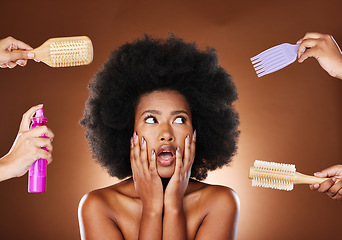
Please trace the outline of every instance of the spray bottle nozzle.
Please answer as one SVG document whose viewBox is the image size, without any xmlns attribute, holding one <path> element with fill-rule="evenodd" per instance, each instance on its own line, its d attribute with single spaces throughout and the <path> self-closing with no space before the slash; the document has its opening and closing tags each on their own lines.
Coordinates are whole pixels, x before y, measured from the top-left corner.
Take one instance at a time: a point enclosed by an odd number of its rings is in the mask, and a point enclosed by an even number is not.
<svg viewBox="0 0 342 240">
<path fill-rule="evenodd" d="M 43 108 L 39 109 L 36 111 L 36 113 L 35 117 L 44 117 L 43 112 Z"/>
</svg>

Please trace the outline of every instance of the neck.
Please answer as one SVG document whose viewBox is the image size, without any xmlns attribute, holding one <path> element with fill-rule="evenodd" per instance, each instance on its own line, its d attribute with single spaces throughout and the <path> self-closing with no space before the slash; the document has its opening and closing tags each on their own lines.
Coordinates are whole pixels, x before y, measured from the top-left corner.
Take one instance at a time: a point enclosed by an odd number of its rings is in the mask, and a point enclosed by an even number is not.
<svg viewBox="0 0 342 240">
<path fill-rule="evenodd" d="M 163 186 L 164 192 L 170 180 L 170 178 L 161 178 Z"/>
</svg>

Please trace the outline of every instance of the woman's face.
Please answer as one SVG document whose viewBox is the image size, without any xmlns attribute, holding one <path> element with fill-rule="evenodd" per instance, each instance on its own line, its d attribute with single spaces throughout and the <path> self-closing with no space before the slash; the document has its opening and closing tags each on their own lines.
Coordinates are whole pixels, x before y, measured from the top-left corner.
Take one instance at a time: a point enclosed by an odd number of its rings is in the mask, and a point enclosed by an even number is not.
<svg viewBox="0 0 342 240">
<path fill-rule="evenodd" d="M 152 149 L 155 151 L 157 159 L 157 166 L 158 174 L 163 178 L 170 178 L 174 172 L 175 162 L 176 148 L 179 147 L 182 155 L 184 151 L 185 140 L 188 134 L 191 138 L 193 134 L 192 119 L 190 109 L 185 97 L 176 91 L 168 90 L 163 91 L 156 91 L 141 96 L 140 100 L 137 106 L 135 114 L 135 123 L 134 127 L 139 137 L 139 141 L 143 136 L 147 144 L 148 159 L 150 159 Z"/>
</svg>

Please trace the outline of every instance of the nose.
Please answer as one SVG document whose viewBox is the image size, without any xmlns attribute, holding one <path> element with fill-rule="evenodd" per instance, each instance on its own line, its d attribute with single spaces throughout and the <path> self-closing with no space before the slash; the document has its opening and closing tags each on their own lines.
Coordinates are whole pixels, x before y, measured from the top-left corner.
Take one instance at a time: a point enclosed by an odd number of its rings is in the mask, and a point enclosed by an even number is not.
<svg viewBox="0 0 342 240">
<path fill-rule="evenodd" d="M 165 141 L 170 142 L 174 141 L 175 137 L 174 136 L 172 127 L 167 123 L 165 123 L 160 125 L 159 137 L 160 141 Z"/>
</svg>

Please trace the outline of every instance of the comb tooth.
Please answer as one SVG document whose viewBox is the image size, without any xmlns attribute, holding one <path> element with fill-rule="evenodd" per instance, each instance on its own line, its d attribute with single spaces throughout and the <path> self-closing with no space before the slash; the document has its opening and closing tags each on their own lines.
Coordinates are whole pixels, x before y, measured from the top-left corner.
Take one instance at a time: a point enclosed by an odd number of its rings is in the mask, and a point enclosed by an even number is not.
<svg viewBox="0 0 342 240">
<path fill-rule="evenodd" d="M 256 58 L 252 61 L 251 59 L 251 61 L 253 65 L 261 61 L 261 59 L 260 58 Z"/>
<path fill-rule="evenodd" d="M 265 65 L 272 65 L 274 61 L 278 60 L 279 59 L 284 59 L 285 61 L 286 57 L 287 56 L 283 53 L 285 52 L 279 52 L 277 53 L 271 54 L 264 58 L 260 60 L 260 64 L 261 63 Z"/>
<path fill-rule="evenodd" d="M 256 70 L 260 68 L 261 66 L 262 68 L 264 64 L 261 62 L 258 63 L 252 66 L 256 69 L 254 70 Z"/>
<path fill-rule="evenodd" d="M 264 69 L 262 73 L 261 72 L 257 72 L 259 78 L 259 74 L 261 75 L 260 77 L 267 74 L 274 72 L 283 68 L 290 64 L 291 63 L 285 62 L 284 63 L 276 66 L 272 66 L 274 67 L 268 69 Z"/>
<path fill-rule="evenodd" d="M 278 51 L 280 49 L 282 49 L 284 44 L 280 44 L 280 45 L 275 46 L 266 50 L 251 58 L 251 62 L 252 61 L 257 58 L 261 58 L 265 56 L 266 55 L 271 52 Z"/>
<path fill-rule="evenodd" d="M 256 186 L 275 189 L 285 190 L 289 191 L 293 189 L 295 169 L 295 166 L 291 164 L 283 164 L 271 162 L 268 162 L 257 160 L 254 162 L 255 174 L 257 176 L 253 176 L 252 182 L 252 186 Z"/>
<path fill-rule="evenodd" d="M 280 54 L 282 55 L 278 55 L 272 56 L 273 57 L 261 61 L 257 64 L 252 67 L 254 67 L 256 72 L 260 69 L 267 69 L 271 67 L 275 67 L 275 63 L 280 62 L 286 61 L 284 54 Z M 279 65 L 278 63 L 277 66 Z"/>
<path fill-rule="evenodd" d="M 293 181 L 291 181 L 283 179 L 274 179 L 261 176 L 257 176 L 259 177 L 254 177 L 252 180 L 252 186 L 268 188 L 275 189 L 290 191 L 293 190 Z"/>
<path fill-rule="evenodd" d="M 285 61 L 287 60 L 280 58 L 278 59 L 276 60 L 278 61 L 273 61 L 272 64 L 271 64 L 266 65 L 265 63 L 264 70 L 266 71 L 270 71 L 279 67 L 280 66 L 286 65 L 284 66 L 291 64 Z"/>
<path fill-rule="evenodd" d="M 280 56 L 275 56 L 271 58 L 264 61 L 259 62 L 258 64 L 254 65 L 254 68 L 260 68 L 258 67 L 268 68 L 273 67 L 276 63 L 285 61 L 285 59 Z"/>
<path fill-rule="evenodd" d="M 276 55 L 282 54 L 284 53 L 282 49 L 280 48 L 276 48 L 278 49 L 275 49 L 272 51 L 266 53 L 259 56 L 258 58 L 262 60 L 267 59 L 273 56 L 278 56 Z"/>
</svg>

